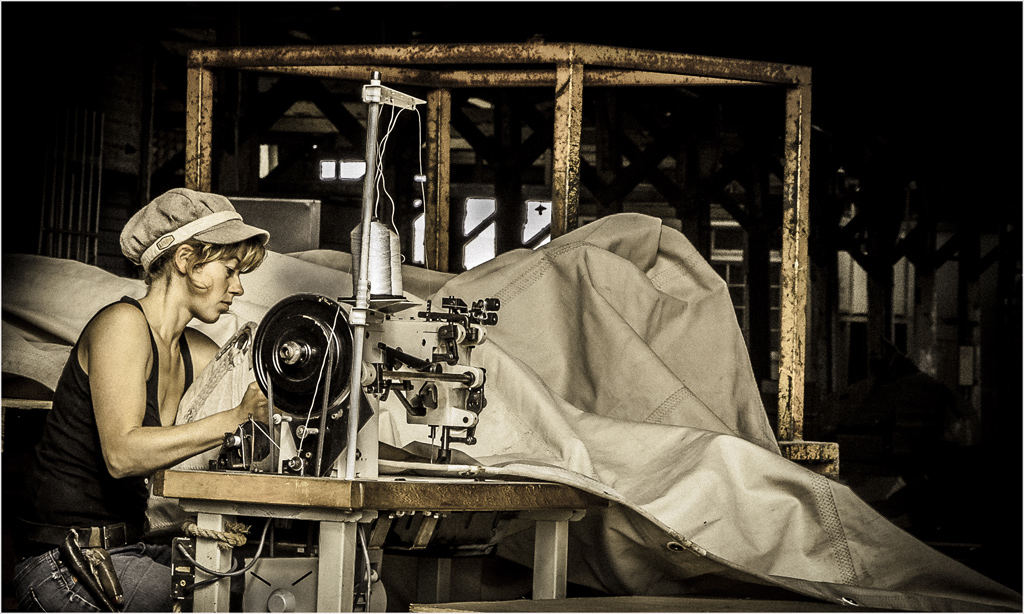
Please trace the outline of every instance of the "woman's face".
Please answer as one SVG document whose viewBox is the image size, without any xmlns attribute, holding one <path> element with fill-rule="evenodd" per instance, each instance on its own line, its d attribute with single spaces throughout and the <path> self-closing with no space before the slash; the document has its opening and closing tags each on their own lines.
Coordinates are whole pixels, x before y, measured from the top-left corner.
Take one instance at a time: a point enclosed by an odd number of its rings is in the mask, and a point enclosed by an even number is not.
<svg viewBox="0 0 1024 614">
<path fill-rule="evenodd" d="M 229 311 L 235 297 L 240 296 L 245 292 L 240 281 L 239 262 L 237 257 L 209 262 L 196 269 L 194 273 L 195 282 L 206 290 L 198 292 L 195 307 L 195 317 L 205 323 L 215 323 L 221 315 Z"/>
</svg>

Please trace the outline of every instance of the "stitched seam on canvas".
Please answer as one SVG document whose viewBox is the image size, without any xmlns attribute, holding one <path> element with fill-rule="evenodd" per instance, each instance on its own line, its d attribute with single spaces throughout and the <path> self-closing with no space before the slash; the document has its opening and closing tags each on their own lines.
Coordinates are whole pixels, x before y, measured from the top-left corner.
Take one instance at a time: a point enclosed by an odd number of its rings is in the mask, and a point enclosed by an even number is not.
<svg viewBox="0 0 1024 614">
<path fill-rule="evenodd" d="M 647 423 L 661 424 L 667 416 L 679 408 L 685 399 L 693 399 L 702 406 L 707 408 L 706 404 L 693 393 L 687 386 L 683 385 L 665 400 L 643 421 Z"/>
<path fill-rule="evenodd" d="M 192 422 L 195 418 L 197 412 L 206 402 L 212 392 L 220 383 L 223 378 L 228 372 L 232 366 L 232 361 L 222 359 L 213 366 L 213 370 L 207 378 L 204 385 L 191 400 L 183 415 L 185 422 Z"/>
<path fill-rule="evenodd" d="M 698 263 L 701 265 L 707 265 L 707 262 L 699 252 L 694 252 L 680 257 L 680 261 L 671 264 L 656 275 L 650 278 L 653 284 L 660 290 L 658 280 L 669 275 L 681 277 L 691 276 L 691 270 L 695 268 L 694 263 Z"/>
<path fill-rule="evenodd" d="M 682 276 L 683 267 L 677 264 L 676 264 L 669 267 L 653 276 L 650 277 L 650 281 L 657 291 L 662 291 L 663 285 L 661 280 L 671 275 L 673 280 Z"/>
<path fill-rule="evenodd" d="M 540 262 L 521 274 L 495 295 L 503 303 L 508 303 L 541 279 L 554 266 L 551 260 L 569 252 L 574 251 L 585 244 L 581 242 L 574 242 L 546 250 Z"/>
<path fill-rule="evenodd" d="M 190 400 L 187 407 L 178 407 L 184 422 L 194 422 L 197 413 L 206 403 L 211 394 L 220 384 L 225 376 L 235 368 L 240 359 L 249 350 L 233 347 L 244 329 L 235 334 L 218 354 L 212 365 L 207 368 L 211 369 L 210 374 L 204 373 L 199 374 L 199 379 L 206 378 L 202 386 Z M 250 329 L 246 334 L 252 335 L 253 333 Z"/>
<path fill-rule="evenodd" d="M 850 585 L 858 584 L 858 580 L 840 518 L 834 500 L 828 478 L 816 474 L 812 479 L 812 489 L 818 508 L 823 527 L 830 540 L 833 554 L 838 568 L 840 583 Z"/>
<path fill-rule="evenodd" d="M 643 422 L 658 424 L 662 423 L 666 416 L 677 409 L 681 405 L 683 398 L 693 395 L 685 387 L 681 387 L 661 403 Z"/>
</svg>

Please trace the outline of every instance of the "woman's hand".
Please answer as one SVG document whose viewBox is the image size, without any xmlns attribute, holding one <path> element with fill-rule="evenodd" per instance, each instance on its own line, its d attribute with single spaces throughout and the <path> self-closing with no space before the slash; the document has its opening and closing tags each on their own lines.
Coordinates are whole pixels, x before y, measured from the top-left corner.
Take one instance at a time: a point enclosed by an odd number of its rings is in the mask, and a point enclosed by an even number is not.
<svg viewBox="0 0 1024 614">
<path fill-rule="evenodd" d="M 257 382 L 253 381 L 248 387 L 239 406 L 234 409 L 238 424 L 246 422 L 251 417 L 256 420 L 264 423 L 268 420 L 269 410 L 269 401 L 262 391 Z"/>
</svg>

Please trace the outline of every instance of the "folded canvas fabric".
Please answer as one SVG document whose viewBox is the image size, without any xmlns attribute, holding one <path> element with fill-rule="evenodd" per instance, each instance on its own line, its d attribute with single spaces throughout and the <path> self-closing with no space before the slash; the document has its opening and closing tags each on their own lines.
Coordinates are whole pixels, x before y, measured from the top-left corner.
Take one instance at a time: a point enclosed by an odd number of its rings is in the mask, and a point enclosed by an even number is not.
<svg viewBox="0 0 1024 614">
<path fill-rule="evenodd" d="M 783 459 L 769 427 L 725 284 L 681 234 L 646 216 L 626 214 L 603 218 L 537 249 L 513 251 L 457 276 L 404 267 L 406 295 L 413 301 L 457 296 L 469 302 L 494 296 L 502 301 L 498 324 L 489 328 L 487 342 L 474 350 L 474 362 L 487 369 L 487 403 L 477 430 L 478 445 L 461 448 L 473 460 L 447 470 L 412 462 L 382 461 L 382 472 L 539 479 L 565 483 L 606 497 L 612 504 L 570 524 L 569 580 L 617 595 L 684 595 L 791 598 L 795 595 L 835 603 L 901 610 L 1021 610 L 1021 596 L 939 553 L 888 522 L 843 485 Z M 43 341 L 32 326 L 70 344 L 96 308 L 142 287 L 89 266 L 22 256 L 4 258 L 4 372 L 31 372 L 26 349 Z M 348 254 L 322 251 L 286 256 L 274 253 L 260 269 L 243 279 L 247 293 L 235 301 L 234 313 L 204 330 L 222 344 L 281 299 L 301 291 L 335 298 L 352 295 Z M 404 423 L 404 409 L 389 402 L 380 411 L 380 441 L 398 447 L 413 447 L 429 440 L 423 427 Z M 224 409 L 232 390 L 200 395 L 191 392 L 179 411 L 195 415 Z M 532 563 L 532 540 L 526 531 L 509 537 L 500 546 L 501 555 L 524 564 Z M 236 388 L 252 376 L 235 374 L 210 384 Z M 89 286 L 89 301 L 68 300 L 69 287 Z M 16 355 L 8 359 L 8 335 L 22 336 Z M 192 390 L 212 376 L 203 372 Z M 43 368 L 38 380 L 50 383 Z"/>
</svg>

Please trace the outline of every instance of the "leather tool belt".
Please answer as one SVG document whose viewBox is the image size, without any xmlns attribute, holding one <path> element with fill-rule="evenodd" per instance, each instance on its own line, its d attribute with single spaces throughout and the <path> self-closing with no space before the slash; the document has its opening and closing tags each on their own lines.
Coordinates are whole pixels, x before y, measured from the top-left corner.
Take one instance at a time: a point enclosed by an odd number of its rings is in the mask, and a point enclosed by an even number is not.
<svg viewBox="0 0 1024 614">
<path fill-rule="evenodd" d="M 110 556 L 104 548 L 80 548 L 79 543 L 79 535 L 75 529 L 68 529 L 63 541 L 58 547 L 62 562 L 67 566 L 78 581 L 83 584 L 88 592 L 98 600 L 104 611 L 117 612 L 123 601 L 123 593 Z"/>
<path fill-rule="evenodd" d="M 97 548 L 110 549 L 120 547 L 139 540 L 138 532 L 124 522 L 115 524 L 96 527 L 73 527 L 77 536 L 77 543 L 80 548 Z M 42 524 L 21 520 L 24 530 L 23 537 L 30 541 L 55 547 L 62 544 L 71 527 Z"/>
<path fill-rule="evenodd" d="M 111 612 L 118 611 L 123 602 L 123 593 L 107 549 L 117 548 L 138 541 L 138 532 L 124 522 L 98 527 L 72 527 L 42 524 L 19 519 L 20 531 L 19 540 L 23 540 L 30 556 L 55 548 L 59 551 L 61 560 L 71 571 L 75 577 L 100 604 L 101 609 Z"/>
</svg>

